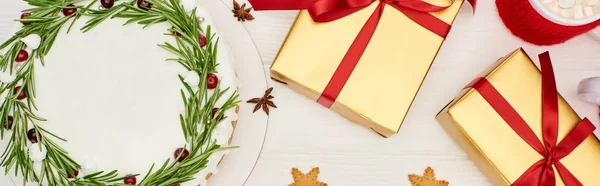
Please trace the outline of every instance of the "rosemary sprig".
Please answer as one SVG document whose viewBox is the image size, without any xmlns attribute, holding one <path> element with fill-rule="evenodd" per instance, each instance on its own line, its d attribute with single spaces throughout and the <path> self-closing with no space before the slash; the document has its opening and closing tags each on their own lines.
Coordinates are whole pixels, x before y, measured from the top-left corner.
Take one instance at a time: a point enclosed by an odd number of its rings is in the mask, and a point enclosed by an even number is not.
<svg viewBox="0 0 600 186">
<path fill-rule="evenodd" d="M 85 33 L 98 25 L 102 22 L 104 21 L 112 15 L 116 13 L 121 11 L 123 7 L 123 4 L 119 4 L 109 9 L 99 10 L 94 10 L 89 8 L 91 7 L 86 7 L 87 12 L 84 12 L 78 15 L 85 15 L 92 18 L 88 21 L 85 26 L 80 29 Z"/>
<path fill-rule="evenodd" d="M 178 0 L 146 0 L 154 5 L 148 11 L 135 6 L 136 0 L 129 0 L 106 10 L 96 10 L 91 8 L 98 2 L 95 0 L 85 6 L 75 6 L 79 13 L 69 16 L 62 16 L 61 10 L 72 4 L 78 3 L 82 0 L 25 0 L 32 8 L 24 10 L 32 15 L 15 21 L 31 23 L 0 45 L 0 49 L 8 48 L 5 54 L 0 55 L 0 70 L 16 74 L 15 81 L 8 83 L 0 83 L 0 94 L 7 94 L 6 98 L 0 105 L 0 128 L 4 128 L 9 117 L 13 117 L 12 131 L 7 147 L 0 157 L 0 166 L 5 167 L 6 171 L 14 170 L 15 175 L 23 174 L 24 182 L 31 181 L 53 185 L 75 185 L 79 186 L 98 185 L 123 185 L 122 180 L 130 176 L 119 176 L 117 171 L 106 172 L 102 171 L 73 179 L 67 179 L 68 175 L 73 175 L 73 169 L 79 169 L 80 165 L 70 158 L 67 151 L 60 147 L 54 140 L 67 141 L 36 124 L 45 119 L 35 114 L 36 106 L 34 100 L 35 96 L 34 59 L 39 59 L 42 65 L 45 65 L 44 57 L 50 50 L 61 28 L 71 20 L 67 33 L 81 16 L 87 16 L 91 18 L 80 31 L 87 32 L 106 20 L 116 18 L 128 19 L 125 24 L 138 23 L 145 28 L 154 24 L 166 22 L 174 26 L 167 34 L 172 36 L 171 32 L 177 32 L 182 35 L 176 37 L 175 43 L 165 43 L 158 46 L 175 54 L 178 58 L 171 58 L 166 61 L 175 61 L 187 69 L 196 72 L 202 77 L 198 89 L 193 89 L 183 81 L 183 77 L 179 77 L 185 88 L 181 92 L 186 111 L 179 116 L 183 133 L 190 150 L 189 156 L 180 162 L 169 159 L 164 162 L 161 167 L 155 170 L 153 165 L 138 185 L 169 185 L 193 180 L 195 175 L 206 167 L 209 157 L 216 152 L 231 149 L 237 147 L 221 147 L 211 138 L 212 132 L 224 117 L 224 112 L 235 107 L 239 102 L 237 93 L 232 93 L 217 112 L 216 116 L 212 118 L 212 110 L 218 100 L 223 98 L 230 90 L 217 87 L 210 96 L 207 89 L 207 73 L 216 72 L 217 64 L 216 60 L 218 40 L 212 32 L 210 26 L 203 30 L 195 14 L 195 10 L 188 14 Z M 42 170 L 34 170 L 33 163 L 27 151 L 28 142 L 27 133 L 31 127 L 38 132 L 36 144 L 47 148 L 47 157 L 42 163 Z M 41 44 L 20 67 L 15 69 L 14 59 L 25 46 L 19 39 L 32 34 L 39 34 L 42 39 Z M 198 38 L 199 35 L 206 35 L 207 45 L 201 48 Z M 27 96 L 27 100 L 18 100 L 18 95 L 23 90 Z M 0 137 L 4 138 L 5 131 L 0 129 Z M 17 86 L 23 87 L 17 90 Z"/>
<path fill-rule="evenodd" d="M 234 107 L 239 103 L 237 94 L 233 93 L 219 110 L 214 118 L 212 118 L 212 110 L 215 106 L 217 100 L 224 96 L 229 89 L 221 90 L 219 84 L 210 97 L 207 88 L 193 89 L 183 81 L 183 77 L 178 76 L 185 88 L 181 93 L 185 106 L 185 113 L 180 116 L 183 133 L 190 147 L 190 155 L 181 162 L 166 160 L 158 170 L 152 172 L 154 165 L 139 185 L 169 185 L 193 180 L 195 175 L 205 168 L 209 157 L 216 152 L 237 147 L 221 147 L 212 140 L 211 135 L 214 128 L 219 122 L 225 111 Z M 215 72 L 216 66 L 216 52 L 218 41 L 212 42 L 214 36 L 211 32 L 210 25 L 204 33 L 194 12 L 188 15 L 177 0 L 162 1 L 154 0 L 147 0 L 155 5 L 149 12 L 126 4 L 126 11 L 119 12 L 114 16 L 130 19 L 126 24 L 136 22 L 146 27 L 153 24 L 166 21 L 175 26 L 171 31 L 181 33 L 181 37 L 176 37 L 176 47 L 169 43 L 158 45 L 180 57 L 175 59 L 166 59 L 170 61 L 176 61 L 187 69 L 200 74 L 202 78 L 198 87 L 207 87 L 206 77 L 209 72 Z M 207 45 L 203 48 L 199 46 L 198 34 L 207 34 Z M 165 17 L 165 20 L 157 17 Z"/>
</svg>

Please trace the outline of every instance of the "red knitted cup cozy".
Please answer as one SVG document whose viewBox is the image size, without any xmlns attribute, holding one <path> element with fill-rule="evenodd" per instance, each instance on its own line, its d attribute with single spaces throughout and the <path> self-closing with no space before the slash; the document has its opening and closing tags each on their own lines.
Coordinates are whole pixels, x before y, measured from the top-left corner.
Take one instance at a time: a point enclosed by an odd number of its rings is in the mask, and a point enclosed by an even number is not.
<svg viewBox="0 0 600 186">
<path fill-rule="evenodd" d="M 528 0 L 496 0 L 496 7 L 497 5 L 499 15 L 507 28 L 516 36 L 530 43 L 538 45 L 550 45 L 562 43 L 578 35 L 589 32 L 591 30 L 600 25 L 600 19 L 588 24 L 579 26 L 566 26 L 555 23 L 547 19 L 535 10 Z"/>
</svg>

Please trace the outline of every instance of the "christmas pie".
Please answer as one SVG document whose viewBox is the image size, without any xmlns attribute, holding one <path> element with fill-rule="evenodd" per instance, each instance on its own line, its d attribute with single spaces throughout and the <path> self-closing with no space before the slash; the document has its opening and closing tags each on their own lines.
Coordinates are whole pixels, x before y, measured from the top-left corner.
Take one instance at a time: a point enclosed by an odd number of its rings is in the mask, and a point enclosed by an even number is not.
<svg viewBox="0 0 600 186">
<path fill-rule="evenodd" d="M 218 165 L 225 154 L 236 147 L 229 147 L 237 121 L 238 102 L 237 81 L 233 60 L 223 39 L 218 36 L 219 31 L 212 27 L 210 18 L 206 11 L 195 7 L 193 2 L 174 0 L 122 0 L 68 1 L 26 0 L 33 8 L 24 11 L 20 20 L 22 28 L 0 48 L 5 49 L 0 54 L 0 90 L 1 94 L 0 119 L 4 128 L 2 138 L 4 154 L 0 159 L 0 165 L 27 182 L 49 185 L 109 185 L 120 184 L 145 185 L 206 185 L 209 177 L 218 172 Z"/>
</svg>

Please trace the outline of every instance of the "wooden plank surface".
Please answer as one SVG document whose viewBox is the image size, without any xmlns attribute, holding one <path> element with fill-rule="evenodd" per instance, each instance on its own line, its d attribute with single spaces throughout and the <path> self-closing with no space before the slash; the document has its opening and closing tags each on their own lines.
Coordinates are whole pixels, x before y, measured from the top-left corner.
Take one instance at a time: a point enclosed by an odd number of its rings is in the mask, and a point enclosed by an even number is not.
<svg viewBox="0 0 600 186">
<path fill-rule="evenodd" d="M 525 43 L 511 35 L 498 18 L 494 1 L 480 1 L 476 16 L 471 16 L 471 7 L 464 6 L 460 13 L 429 74 L 399 134 L 387 139 L 382 138 L 370 131 L 345 119 L 296 93 L 274 82 L 269 82 L 274 88 L 275 101 L 279 108 L 271 111 L 270 123 L 263 151 L 255 169 L 245 186 L 280 186 L 292 183 L 291 168 L 297 167 L 306 172 L 312 167 L 321 167 L 320 180 L 334 186 L 363 186 L 367 185 L 388 186 L 410 185 L 406 175 L 413 173 L 421 174 L 428 165 L 435 169 L 438 178 L 447 180 L 453 185 L 489 185 L 488 181 L 434 119 L 435 114 L 456 95 L 458 91 L 481 71 L 497 59 L 518 47 L 523 47 L 532 55 L 550 49 L 555 66 L 559 91 L 582 117 L 586 116 L 598 124 L 597 107 L 577 99 L 576 91 L 577 83 L 583 78 L 600 75 L 600 43 L 586 35 L 580 36 L 564 44 L 548 47 L 540 47 Z M 255 20 L 243 24 L 251 35 L 261 55 L 266 72 L 281 45 L 297 11 L 272 11 L 270 12 L 254 12 Z M 0 1 L 0 39 L 10 32 L 12 20 L 19 16 L 19 12 L 24 6 L 22 2 L 17 0 Z"/>
</svg>

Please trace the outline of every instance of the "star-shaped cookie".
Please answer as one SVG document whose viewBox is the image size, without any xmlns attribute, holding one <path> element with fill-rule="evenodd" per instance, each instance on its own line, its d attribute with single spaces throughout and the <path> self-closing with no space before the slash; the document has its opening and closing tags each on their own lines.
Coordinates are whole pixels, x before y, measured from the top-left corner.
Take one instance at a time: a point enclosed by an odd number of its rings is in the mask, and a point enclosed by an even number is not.
<svg viewBox="0 0 600 186">
<path fill-rule="evenodd" d="M 421 176 L 413 174 L 408 175 L 410 181 L 413 186 L 448 186 L 449 182 L 448 182 L 444 180 L 436 180 L 434 170 L 430 167 L 428 167 L 425 171 L 423 175 L 424 176 Z"/>
<path fill-rule="evenodd" d="M 318 179 L 318 175 L 320 172 L 318 167 L 312 169 L 309 173 L 305 174 L 304 174 L 299 170 L 297 168 L 293 168 L 292 170 L 293 180 L 294 178 L 294 183 L 293 183 L 288 186 L 327 186 L 327 184 L 322 182 L 320 182 L 316 179 Z"/>
</svg>

